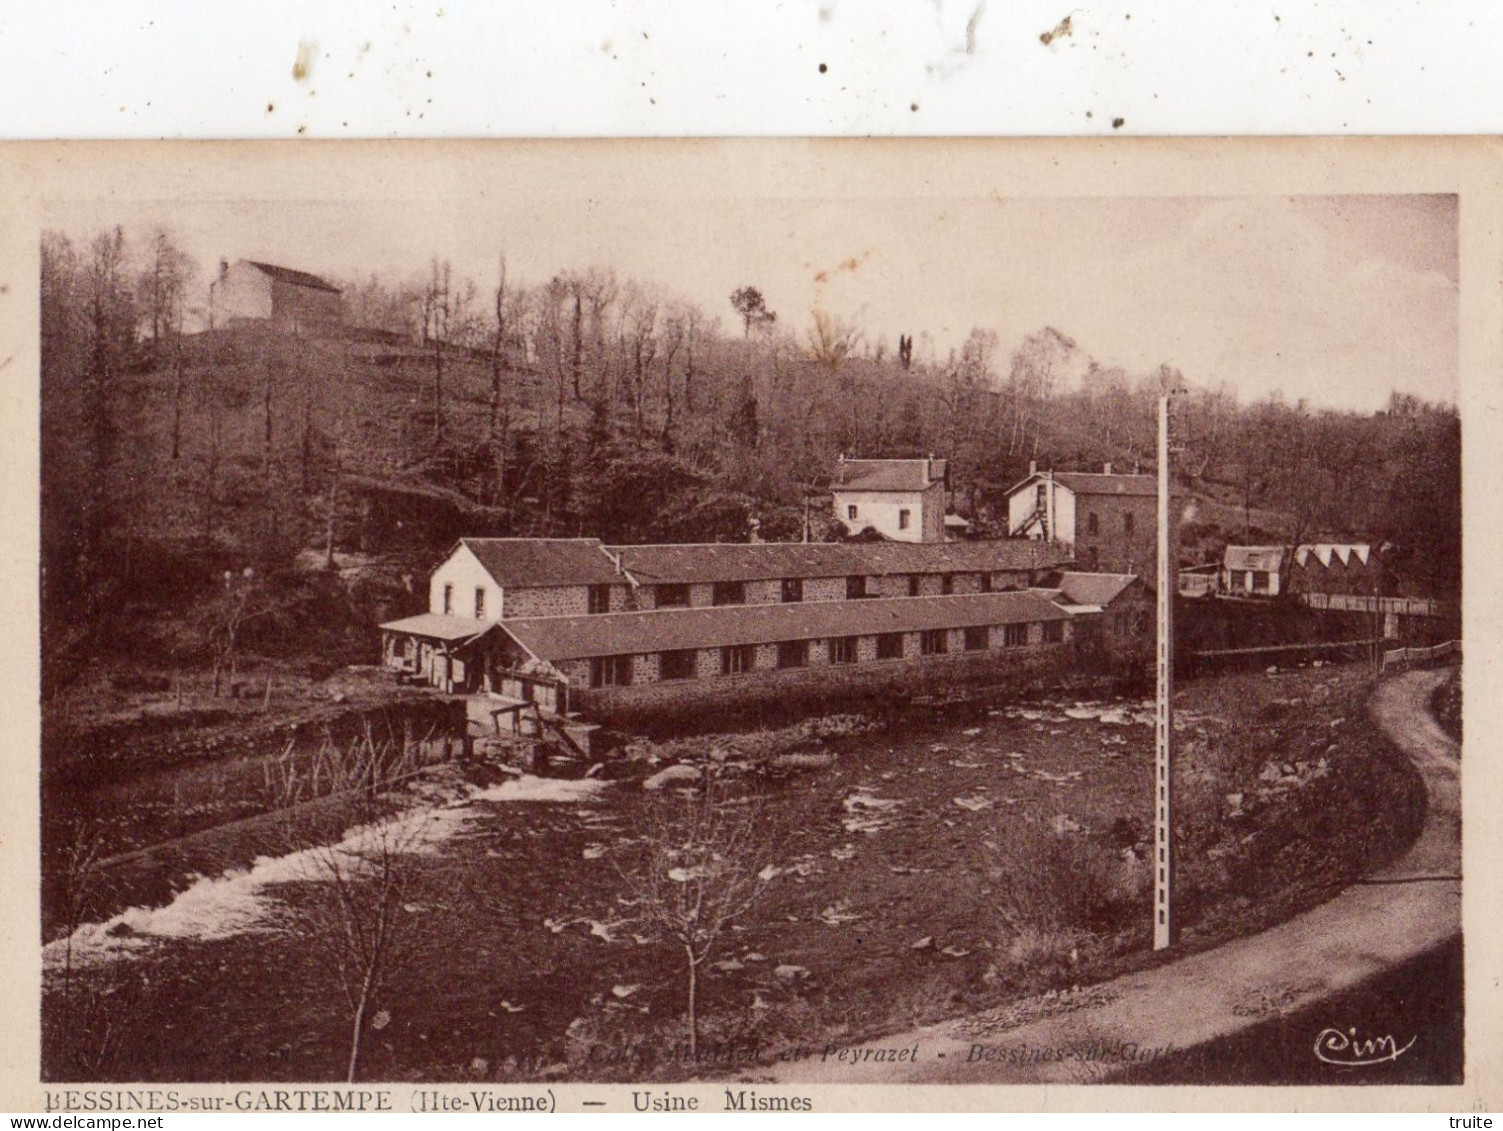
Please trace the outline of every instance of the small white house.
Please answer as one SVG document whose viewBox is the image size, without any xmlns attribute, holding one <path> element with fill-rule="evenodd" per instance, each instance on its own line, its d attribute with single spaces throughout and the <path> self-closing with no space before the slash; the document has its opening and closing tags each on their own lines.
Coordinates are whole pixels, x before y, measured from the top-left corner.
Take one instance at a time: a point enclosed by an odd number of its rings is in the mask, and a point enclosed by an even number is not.
<svg viewBox="0 0 1503 1131">
<path fill-rule="evenodd" d="M 849 460 L 841 456 L 831 488 L 835 517 L 851 535 L 869 529 L 893 541 L 937 543 L 945 541 L 945 515 L 947 480 L 947 460 L 930 458 L 918 459 Z"/>
<path fill-rule="evenodd" d="M 1225 548 L 1222 573 L 1222 589 L 1229 595 L 1243 595 L 1275 597 L 1283 591 L 1283 575 L 1286 564 L 1286 549 L 1283 545 L 1267 546 L 1242 546 L 1230 545 Z"/>
</svg>

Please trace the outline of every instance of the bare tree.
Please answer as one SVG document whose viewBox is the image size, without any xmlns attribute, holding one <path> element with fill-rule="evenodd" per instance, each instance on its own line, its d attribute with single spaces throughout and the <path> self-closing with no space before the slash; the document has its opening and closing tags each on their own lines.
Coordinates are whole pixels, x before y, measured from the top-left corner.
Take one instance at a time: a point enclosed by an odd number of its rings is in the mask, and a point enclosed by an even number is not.
<svg viewBox="0 0 1503 1131">
<path fill-rule="evenodd" d="M 640 433 L 644 419 L 647 377 L 658 350 L 658 325 L 661 301 L 652 288 L 628 284 L 621 303 L 621 338 L 629 367 L 628 404 L 632 410 Z"/>
<path fill-rule="evenodd" d="M 202 520 L 201 539 L 205 546 L 213 545 L 219 523 L 220 478 L 224 459 L 224 412 L 217 371 L 212 367 L 199 389 L 206 403 L 208 443 L 202 457 Z"/>
<path fill-rule="evenodd" d="M 451 300 L 451 265 L 446 259 L 442 263 L 436 258 L 431 261 L 429 281 L 423 293 L 423 341 L 432 349 L 433 369 L 434 446 L 442 446 L 444 439 L 444 413 L 443 392 L 445 349 L 450 330 Z"/>
<path fill-rule="evenodd" d="M 134 341 L 135 308 L 125 280 L 126 250 L 123 230 L 118 226 L 94 238 L 84 270 L 90 332 L 88 360 L 86 366 L 84 407 L 91 465 L 84 531 L 85 577 L 97 566 L 112 515 L 110 481 L 116 455 L 118 380 Z"/>
<path fill-rule="evenodd" d="M 355 795 L 357 826 L 338 843 L 306 850 L 307 878 L 313 886 L 314 899 L 291 915 L 287 928 L 305 939 L 315 960 L 332 970 L 346 1003 L 350 1033 L 344 1079 L 353 1083 L 358 1077 L 366 1030 L 385 1026 L 376 1009 L 392 977 L 418 949 L 418 924 L 406 905 L 418 879 L 419 853 L 426 837 L 426 810 L 401 811 L 395 797 L 379 793 L 379 784 L 401 777 L 386 763 L 397 757 L 389 743 L 378 749 L 366 736 L 367 755 L 329 764 L 334 792 Z M 302 838 L 310 831 L 299 826 L 302 811 L 295 808 L 286 811 L 291 835 Z"/>
<path fill-rule="evenodd" d="M 149 246 L 148 261 L 138 280 L 137 300 L 150 326 L 150 340 L 153 347 L 158 347 L 162 340 L 180 332 L 189 289 L 196 274 L 196 266 L 188 255 L 179 249 L 166 229 L 157 229 L 153 235 Z"/>
<path fill-rule="evenodd" d="M 93 969 L 81 969 L 75 949 L 75 935 L 111 895 L 104 863 L 106 827 L 97 820 L 78 817 L 70 820 L 60 842 L 48 848 L 43 873 L 44 881 L 55 887 L 48 902 L 58 916 L 54 928 L 63 942 L 60 969 L 49 973 L 43 1000 L 43 1058 L 49 1076 L 89 1080 L 108 1078 L 115 1055 L 125 1045 L 134 999 L 135 980 L 126 978 L 117 963 L 104 963 Z"/>
<path fill-rule="evenodd" d="M 501 407 L 508 329 L 508 317 L 507 262 L 504 253 L 499 256 L 499 270 L 498 281 L 494 294 L 492 336 L 490 361 L 491 371 L 491 396 L 489 414 L 489 428 L 494 437 Z"/>
<path fill-rule="evenodd" d="M 755 805 L 730 797 L 710 767 L 709 775 L 697 797 L 665 796 L 647 812 L 638 857 L 621 873 L 636 900 L 643 925 L 662 941 L 676 948 L 682 957 L 691 1061 L 697 1053 L 700 970 L 733 924 L 751 910 L 768 884 L 767 845 L 760 839 Z"/>
<path fill-rule="evenodd" d="M 1012 419 L 1009 434 L 1008 455 L 1037 454 L 1039 443 L 1037 420 L 1044 406 L 1054 393 L 1060 374 L 1077 349 L 1076 343 L 1067 336 L 1050 327 L 1024 339 L 1014 356 L 1007 387 Z"/>
<path fill-rule="evenodd" d="M 842 362 L 858 348 L 863 339 L 863 332 L 853 324 L 816 307 L 812 314 L 813 324 L 807 339 L 810 356 L 819 364 L 833 371 L 839 368 Z"/>
<path fill-rule="evenodd" d="M 556 447 L 562 437 L 564 426 L 564 412 L 570 372 L 577 354 L 577 347 L 572 348 L 564 326 L 569 317 L 568 309 L 573 302 L 570 285 L 564 276 L 555 276 L 537 293 L 539 353 L 553 374 L 556 397 L 554 430 Z M 539 429 L 543 425 L 540 400 Z M 578 389 L 578 375 L 575 369 L 575 388 Z"/>
<path fill-rule="evenodd" d="M 301 337 L 295 321 L 287 330 L 289 340 L 285 342 L 278 338 L 268 338 L 262 369 L 264 374 L 262 394 L 263 409 L 262 472 L 265 483 L 268 507 L 275 523 L 275 502 L 271 486 L 275 461 L 275 423 L 277 392 L 282 370 L 287 361 L 286 355 L 290 353 L 295 388 L 301 367 Z"/>
<path fill-rule="evenodd" d="M 186 380 L 182 341 L 189 292 L 197 272 L 195 263 L 174 244 L 166 229 L 159 229 L 153 236 L 150 246 L 150 259 L 138 282 L 138 299 L 149 319 L 152 351 L 159 359 L 164 338 L 171 344 L 173 379 L 172 390 L 171 459 L 178 460 L 181 454 L 182 412 Z"/>
<path fill-rule="evenodd" d="M 55 876 L 58 889 L 55 902 L 61 917 L 60 929 L 65 939 L 62 968 L 62 1007 L 71 1016 L 75 1006 L 75 969 L 74 936 L 92 909 L 99 893 L 105 828 L 97 822 L 75 819 L 68 825 L 65 842 L 59 845 L 50 867 L 44 871 L 44 875 Z"/>
<path fill-rule="evenodd" d="M 714 337 L 718 331 L 718 320 L 713 324 L 708 321 L 704 312 L 694 303 L 681 303 L 675 305 L 672 319 L 681 327 L 684 362 L 682 378 L 683 383 L 685 412 L 692 414 L 696 411 L 697 372 L 696 367 L 696 351 L 706 339 Z"/>
<path fill-rule="evenodd" d="M 282 602 L 267 588 L 264 578 L 251 567 L 246 567 L 241 571 L 226 570 L 223 577 L 223 589 L 217 599 L 203 604 L 201 613 L 212 658 L 213 694 L 218 697 L 226 679 L 233 685 L 235 669 L 244 630 L 253 623 L 279 620 L 284 614 Z"/>
<path fill-rule="evenodd" d="M 508 352 L 523 320 L 525 307 L 524 296 L 508 287 L 506 258 L 503 252 L 499 258 L 498 282 L 494 293 L 490 364 L 491 372 L 491 393 L 489 409 L 488 431 L 494 466 L 490 497 L 497 502 L 505 501 L 511 438 L 513 399 L 505 375 L 511 367 Z"/>
<path fill-rule="evenodd" d="M 610 309 L 615 303 L 620 289 L 614 269 L 593 267 L 585 271 L 567 271 L 555 277 L 554 282 L 562 286 L 567 294 L 569 307 L 568 358 L 573 397 L 578 401 L 588 400 L 584 386 L 586 363 L 587 326 L 589 353 L 597 370 L 595 394 L 600 394 L 606 381 L 606 330 Z"/>
<path fill-rule="evenodd" d="M 660 438 L 660 442 L 665 452 L 672 454 L 676 446 L 676 391 L 674 369 L 675 360 L 684 349 L 689 332 L 688 319 L 683 304 L 673 304 L 668 309 L 664 320 L 661 334 L 663 353 L 663 393 L 664 415 Z"/>
</svg>

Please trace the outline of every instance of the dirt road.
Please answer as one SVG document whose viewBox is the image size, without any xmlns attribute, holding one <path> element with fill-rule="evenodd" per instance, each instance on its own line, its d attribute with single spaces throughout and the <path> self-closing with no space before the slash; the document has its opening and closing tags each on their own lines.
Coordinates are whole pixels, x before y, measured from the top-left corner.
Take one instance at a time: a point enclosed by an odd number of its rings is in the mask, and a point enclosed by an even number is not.
<svg viewBox="0 0 1503 1131">
<path fill-rule="evenodd" d="M 1424 830 L 1406 854 L 1324 904 L 1263 933 L 1043 1003 L 1046 1015 L 1021 1025 L 982 1014 L 892 1036 L 851 1049 L 810 1049 L 804 1057 L 778 1065 L 774 1078 L 785 1083 L 1084 1083 L 1105 1080 L 1160 1056 L 1233 1037 L 1273 1017 L 1318 1006 L 1459 937 L 1461 920 L 1459 750 L 1428 714 L 1428 698 L 1446 672 L 1418 670 L 1381 684 L 1369 706 L 1376 720 L 1421 771 L 1428 795 Z M 1334 1016 L 1321 1024 L 1343 1029 L 1362 1020 Z M 1358 1040 L 1388 1035 L 1358 1031 Z M 1310 1034 L 1313 1061 L 1318 1028 Z M 1393 1034 L 1401 1045 L 1409 1034 Z"/>
</svg>

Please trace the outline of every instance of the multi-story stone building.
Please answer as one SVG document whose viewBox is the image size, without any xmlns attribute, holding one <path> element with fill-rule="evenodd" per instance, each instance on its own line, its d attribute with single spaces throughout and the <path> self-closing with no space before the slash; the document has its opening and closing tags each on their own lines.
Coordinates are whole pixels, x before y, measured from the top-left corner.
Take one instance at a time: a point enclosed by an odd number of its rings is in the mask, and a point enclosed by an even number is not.
<svg viewBox="0 0 1503 1131">
<path fill-rule="evenodd" d="M 708 703 L 806 690 L 909 685 L 916 670 L 960 680 L 988 671 L 1030 671 L 1064 663 L 1075 620 L 1095 618 L 1103 609 L 1033 588 L 1064 563 L 1057 545 L 1027 540 L 933 544 L 765 544 L 606 546 L 593 539 L 463 539 L 431 575 L 428 612 L 382 625 L 384 665 L 447 691 L 546 704 L 552 712 L 637 710 L 656 704 Z"/>
<path fill-rule="evenodd" d="M 1152 588 L 1157 586 L 1157 482 L 1155 476 L 1114 474 L 1109 463 L 1103 473 L 1035 471 L 1007 492 L 1009 535 L 1056 542 L 1069 549 L 1080 570 L 1133 574 L 1143 577 Z"/>
</svg>

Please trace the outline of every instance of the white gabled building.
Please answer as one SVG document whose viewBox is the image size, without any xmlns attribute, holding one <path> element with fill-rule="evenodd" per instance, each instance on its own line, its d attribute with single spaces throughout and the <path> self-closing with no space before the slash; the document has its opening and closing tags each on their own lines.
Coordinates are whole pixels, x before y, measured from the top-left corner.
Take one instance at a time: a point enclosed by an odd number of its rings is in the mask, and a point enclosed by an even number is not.
<svg viewBox="0 0 1503 1131">
<path fill-rule="evenodd" d="M 1029 475 L 1007 491 L 1008 537 L 1024 537 L 1058 543 L 1072 550 L 1078 569 L 1090 572 L 1104 571 L 1142 576 L 1151 588 L 1157 585 L 1157 477 L 1139 474 L 1114 474 L 1109 463 L 1102 472 L 1041 471 L 1032 466 Z"/>
<path fill-rule="evenodd" d="M 893 541 L 934 543 L 945 542 L 945 517 L 947 486 L 947 461 L 942 459 L 847 459 L 841 456 L 831 487 L 835 515 L 849 534 L 858 534 L 868 528 Z"/>
</svg>

